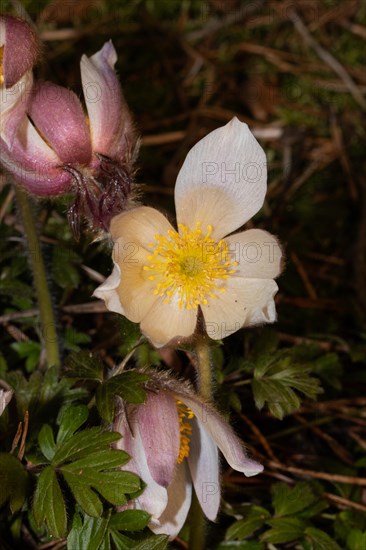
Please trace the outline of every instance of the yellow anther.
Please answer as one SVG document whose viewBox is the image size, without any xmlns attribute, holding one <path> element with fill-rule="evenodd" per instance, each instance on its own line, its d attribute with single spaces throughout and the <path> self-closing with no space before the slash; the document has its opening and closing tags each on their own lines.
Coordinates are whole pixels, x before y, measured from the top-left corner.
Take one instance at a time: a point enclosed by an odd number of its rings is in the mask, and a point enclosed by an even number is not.
<svg viewBox="0 0 366 550">
<path fill-rule="evenodd" d="M 153 254 L 147 257 L 149 264 L 144 266 L 144 271 L 150 271 L 149 279 L 157 282 L 154 293 L 164 298 L 164 303 L 168 303 L 173 297 L 177 297 L 178 307 L 190 310 L 200 305 L 206 305 L 208 297 L 216 297 L 216 293 L 225 291 L 223 284 L 226 279 L 235 272 L 236 262 L 229 261 L 229 252 L 227 244 L 223 240 L 217 241 L 211 238 L 212 226 L 208 226 L 206 234 L 202 234 L 201 224 L 197 222 L 195 230 L 189 230 L 187 226 L 180 224 L 178 225 L 180 233 L 170 229 L 166 235 L 155 235 L 155 242 L 149 245 L 153 249 Z"/>
<path fill-rule="evenodd" d="M 182 463 L 184 459 L 188 457 L 190 452 L 190 440 L 192 432 L 192 425 L 186 421 L 194 418 L 194 414 L 185 404 L 178 400 L 177 401 L 177 408 L 180 427 L 180 444 L 179 455 L 177 461 L 178 465 Z"/>
</svg>

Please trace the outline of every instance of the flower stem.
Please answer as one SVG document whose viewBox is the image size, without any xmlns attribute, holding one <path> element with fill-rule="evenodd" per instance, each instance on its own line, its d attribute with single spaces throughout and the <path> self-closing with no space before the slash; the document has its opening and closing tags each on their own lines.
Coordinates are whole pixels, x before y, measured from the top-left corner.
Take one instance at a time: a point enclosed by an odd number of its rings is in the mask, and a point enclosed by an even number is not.
<svg viewBox="0 0 366 550">
<path fill-rule="evenodd" d="M 25 238 L 27 239 L 31 267 L 33 273 L 33 277 L 40 313 L 41 327 L 46 353 L 48 367 L 55 366 L 60 366 L 60 356 L 57 337 L 56 326 L 51 297 L 47 280 L 45 267 L 32 210 L 31 202 L 26 193 L 22 190 L 16 187 L 16 198 L 21 215 Z"/>
<path fill-rule="evenodd" d="M 210 401 L 212 398 L 212 384 L 211 365 L 209 344 L 206 336 L 200 334 L 196 343 L 196 353 L 199 381 L 199 393 L 204 400 Z M 204 550 L 206 547 L 205 543 L 206 527 L 206 523 L 202 509 L 195 493 L 194 492 L 190 511 L 190 527 L 189 550 Z"/>
<path fill-rule="evenodd" d="M 201 397 L 205 400 L 211 401 L 212 397 L 212 385 L 211 364 L 209 343 L 206 336 L 199 336 L 196 345 L 196 351 L 198 367 L 199 385 L 199 392 Z"/>
</svg>

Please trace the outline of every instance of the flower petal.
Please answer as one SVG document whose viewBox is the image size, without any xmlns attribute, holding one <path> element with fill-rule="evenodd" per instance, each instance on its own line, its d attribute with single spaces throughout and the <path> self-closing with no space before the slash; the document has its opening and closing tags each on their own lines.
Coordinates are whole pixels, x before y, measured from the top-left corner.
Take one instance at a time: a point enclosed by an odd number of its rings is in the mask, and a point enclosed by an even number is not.
<svg viewBox="0 0 366 550">
<path fill-rule="evenodd" d="M 29 114 L 38 130 L 42 134 L 64 163 L 69 163 L 88 164 L 91 159 L 91 150 L 90 133 L 81 104 L 75 93 L 61 86 L 56 85 L 50 82 L 44 82 L 35 84 L 28 110 Z"/>
<path fill-rule="evenodd" d="M 26 116 L 26 112 L 33 83 L 33 75 L 31 70 L 24 74 L 20 80 L 10 88 L 6 88 L 0 85 L 0 136 L 5 142 L 8 147 L 11 147 L 15 136 L 22 119 Z"/>
<path fill-rule="evenodd" d="M 278 289 L 277 284 L 271 279 L 247 279 L 240 277 L 235 277 L 231 276 L 226 282 L 225 291 L 216 300 L 210 299 L 207 305 L 201 305 L 202 310 L 206 325 L 206 330 L 209 337 L 216 340 L 224 338 L 235 332 L 244 326 L 250 326 L 265 323 L 275 322 L 276 316 L 274 297 Z"/>
<path fill-rule="evenodd" d="M 110 231 L 115 243 L 113 251 L 113 259 L 120 271 L 120 284 L 117 284 L 117 273 L 113 279 L 113 288 L 110 284 L 112 280 L 108 278 L 107 287 L 103 285 L 97 289 L 94 295 L 105 300 L 108 308 L 124 315 L 133 322 L 140 322 L 146 315 L 159 298 L 153 293 L 157 283 L 150 280 L 148 274 L 143 267 L 149 263 L 147 257 L 152 253 L 149 244 L 154 242 L 156 234 L 165 234 L 172 227 L 164 216 L 155 209 L 146 207 L 139 207 L 123 213 L 113 218 L 111 222 Z"/>
<path fill-rule="evenodd" d="M 192 486 L 186 462 L 184 461 L 177 469 L 173 480 L 167 490 L 168 494 L 168 504 L 163 513 L 159 519 L 160 525 L 149 524 L 149 528 L 156 534 L 165 534 L 169 535 L 169 539 L 173 540 L 179 533 L 184 524 L 190 507 L 192 495 Z"/>
<path fill-rule="evenodd" d="M 209 520 L 214 521 L 216 518 L 220 504 L 220 500 L 221 494 L 220 489 L 218 449 L 212 438 L 208 435 L 202 422 L 196 418 L 192 424 L 194 424 L 190 442 L 190 453 L 188 459 L 188 463 L 196 494 L 202 509 Z"/>
<path fill-rule="evenodd" d="M 124 315 L 124 311 L 121 304 L 117 290 L 120 284 L 121 280 L 121 272 L 118 264 L 114 264 L 113 270 L 110 276 L 94 291 L 93 296 L 100 299 L 104 301 L 106 306 L 108 310 Z"/>
<path fill-rule="evenodd" d="M 189 310 L 184 308 L 179 308 L 179 296 L 173 296 L 171 302 L 164 304 L 165 297 L 158 298 L 142 320 L 140 326 L 141 330 L 149 339 L 156 348 L 162 347 L 170 342 L 173 338 L 187 338 L 193 334 L 196 326 L 198 309 L 197 308 Z"/>
<path fill-rule="evenodd" d="M 129 141 L 133 141 L 133 130 L 131 118 L 125 101 L 123 97 L 122 90 L 114 69 L 118 57 L 111 41 L 105 43 L 101 50 L 89 58 L 83 54 L 81 61 L 81 76 L 85 100 L 89 116 L 92 144 L 94 151 L 112 158 L 123 158 L 130 145 Z"/>
<path fill-rule="evenodd" d="M 150 245 L 155 242 L 155 235 L 166 235 L 169 230 L 174 229 L 164 215 L 154 208 L 142 206 L 132 209 L 112 218 L 110 228 L 111 235 L 114 241 L 123 237 L 123 246 L 129 244 L 137 250 L 141 247 L 145 248 L 151 255 L 151 249 Z M 131 247 L 131 254 L 133 252 Z"/>
<path fill-rule="evenodd" d="M 217 129 L 209 134 L 195 145 L 189 152 L 179 173 L 175 188 L 175 200 L 178 222 L 194 229 L 197 222 L 201 222 L 203 229 L 208 225 L 213 226 L 212 237 L 219 239 L 237 229 L 250 219 L 262 206 L 266 191 L 266 184 L 267 174 L 265 153 L 250 131 L 247 125 L 234 118 L 225 126 Z"/>
<path fill-rule="evenodd" d="M 154 480 L 160 485 L 166 487 L 171 483 L 177 464 L 180 446 L 180 428 L 176 403 L 173 397 L 166 392 L 161 391 L 156 394 L 149 393 L 146 402 L 138 408 L 137 418 L 140 432 L 145 451 L 150 472 Z"/>
<path fill-rule="evenodd" d="M 57 156 L 41 137 L 27 118 L 24 118 L 17 135 L 13 141 L 11 150 L 3 140 L 1 141 L 0 154 L 1 161 L 9 172 L 13 174 L 17 181 L 22 185 L 30 192 L 38 196 L 54 196 L 65 192 L 69 190 L 72 180 L 71 175 L 59 167 L 60 161 Z"/>
<path fill-rule="evenodd" d="M 236 277 L 264 279 L 272 279 L 278 276 L 281 271 L 281 266 L 282 250 L 277 238 L 265 231 L 258 229 L 252 229 L 229 236 L 224 239 L 229 248 L 230 259 L 239 263 L 233 276 Z"/>
<path fill-rule="evenodd" d="M 180 397 L 188 407 L 192 410 L 198 421 L 200 421 L 210 438 L 214 441 L 221 451 L 229 465 L 237 471 L 243 472 L 248 477 L 260 473 L 263 469 L 262 465 L 253 460 L 248 458 L 245 452 L 243 444 L 239 438 L 235 434 L 230 426 L 213 407 L 204 403 L 197 397 L 184 395 Z"/>
<path fill-rule="evenodd" d="M 166 508 L 168 501 L 168 497 L 166 489 L 155 482 L 151 475 L 147 462 L 146 456 L 139 429 L 138 424 L 132 421 L 132 425 L 134 434 L 132 435 L 125 417 L 123 413 L 117 416 L 113 428 L 124 436 L 116 443 L 116 448 L 124 450 L 132 457 L 123 469 L 137 474 L 146 484 L 144 491 L 134 502 L 136 508 L 144 510 L 149 513 L 156 522 Z M 129 421 L 134 420 L 133 416 Z"/>
<path fill-rule="evenodd" d="M 8 390 L 0 389 L 0 416 L 2 415 L 5 409 L 11 400 L 13 395 L 13 390 Z"/>
<path fill-rule="evenodd" d="M 36 61 L 38 50 L 38 46 L 37 35 L 29 24 L 25 21 L 21 19 L 7 15 L 0 16 L 0 46 L 4 47 L 2 63 L 2 68 L 5 88 L 10 88 L 14 86 L 28 70 L 30 70 Z"/>
</svg>

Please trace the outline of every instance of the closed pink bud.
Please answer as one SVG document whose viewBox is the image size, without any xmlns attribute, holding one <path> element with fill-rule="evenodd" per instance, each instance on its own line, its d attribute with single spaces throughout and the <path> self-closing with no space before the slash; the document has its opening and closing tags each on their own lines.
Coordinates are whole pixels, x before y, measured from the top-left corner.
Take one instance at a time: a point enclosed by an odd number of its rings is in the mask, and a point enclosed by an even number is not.
<svg viewBox="0 0 366 550">
<path fill-rule="evenodd" d="M 7 15 L 0 15 L 0 55 L 1 67 L 0 84 L 3 84 L 5 88 L 10 88 L 16 84 L 28 70 L 32 68 L 36 61 L 39 49 L 37 37 L 33 29 L 26 21 Z"/>
</svg>

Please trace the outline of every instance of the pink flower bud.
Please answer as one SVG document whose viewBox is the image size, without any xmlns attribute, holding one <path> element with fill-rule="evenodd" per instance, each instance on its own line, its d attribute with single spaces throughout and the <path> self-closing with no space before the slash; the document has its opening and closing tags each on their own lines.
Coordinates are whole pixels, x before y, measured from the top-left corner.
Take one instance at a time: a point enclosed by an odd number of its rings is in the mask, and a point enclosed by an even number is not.
<svg viewBox="0 0 366 550">
<path fill-rule="evenodd" d="M 146 484 L 144 491 L 138 498 L 126 506 L 146 510 L 151 516 L 149 526 L 152 531 L 169 535 L 170 539 L 175 538 L 184 524 L 191 502 L 193 488 L 202 509 L 208 519 L 215 521 L 220 505 L 220 478 L 219 449 L 232 469 L 251 477 L 258 474 L 264 469 L 260 464 L 248 457 L 243 444 L 226 421 L 211 404 L 204 401 L 198 396 L 188 382 L 181 382 L 166 374 L 151 372 L 146 402 L 141 405 L 125 404 L 119 408 L 112 428 L 123 436 L 116 444 L 117 448 L 125 450 L 132 458 L 123 469 L 136 473 Z"/>
<path fill-rule="evenodd" d="M 22 20 L 11 16 L 3 15 L 0 19 L 0 136 L 10 147 L 15 133 L 25 113 L 33 80 L 31 70 L 36 60 L 38 53 L 38 44 L 36 36 L 30 25 Z"/>
<path fill-rule="evenodd" d="M 81 74 L 88 117 L 78 98 L 72 91 L 48 82 L 36 83 L 27 99 L 25 113 L 24 102 L 21 109 L 11 112 L 12 134 L 5 128 L 0 158 L 5 166 L 27 190 L 38 196 L 51 196 L 68 192 L 72 186 L 76 199 L 69 211 L 69 219 L 75 233 L 78 233 L 80 213 L 90 219 L 94 227 L 108 229 L 111 217 L 125 209 L 131 197 L 132 185 L 132 163 L 136 146 L 136 138 L 131 119 L 114 67 L 117 56 L 111 41 L 90 58 L 83 56 L 81 63 Z M 14 139 L 14 127 L 17 134 Z"/>
<path fill-rule="evenodd" d="M 28 70 L 32 68 L 36 61 L 39 49 L 38 46 L 37 36 L 31 26 L 23 20 L 7 15 L 0 15 L 0 57 L 1 65 L 0 84 L 6 88 L 10 88 L 18 82 Z"/>
</svg>

